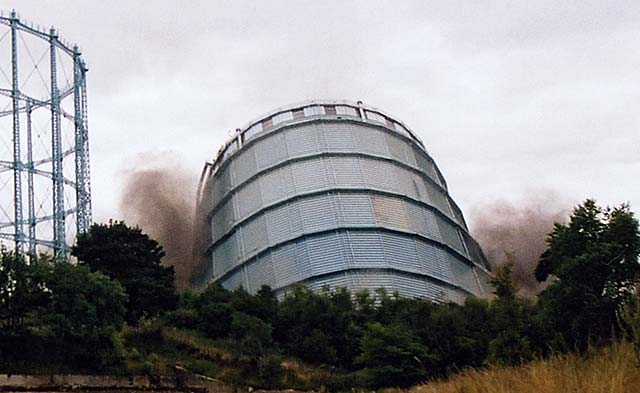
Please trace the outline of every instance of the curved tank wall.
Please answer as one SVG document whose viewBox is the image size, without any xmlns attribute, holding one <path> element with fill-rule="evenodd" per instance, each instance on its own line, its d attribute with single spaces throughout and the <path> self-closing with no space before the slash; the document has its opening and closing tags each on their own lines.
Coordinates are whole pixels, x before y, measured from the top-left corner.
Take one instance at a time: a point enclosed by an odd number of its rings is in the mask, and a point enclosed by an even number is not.
<svg viewBox="0 0 640 393">
<path fill-rule="evenodd" d="M 344 286 L 351 290 L 383 288 L 405 295 L 444 301 L 462 301 L 467 294 L 483 296 L 489 292 L 486 284 L 489 274 L 483 253 L 469 233 L 461 211 L 449 195 L 444 178 L 422 143 L 403 123 L 374 108 L 349 102 L 317 101 L 280 109 L 241 129 L 219 152 L 215 161 L 208 165 L 200 204 L 206 211 L 210 233 L 206 249 L 206 263 L 194 279 L 198 287 L 215 280 L 230 289 L 240 286 L 254 292 L 266 283 L 280 293 L 300 282 L 312 288 Z"/>
</svg>

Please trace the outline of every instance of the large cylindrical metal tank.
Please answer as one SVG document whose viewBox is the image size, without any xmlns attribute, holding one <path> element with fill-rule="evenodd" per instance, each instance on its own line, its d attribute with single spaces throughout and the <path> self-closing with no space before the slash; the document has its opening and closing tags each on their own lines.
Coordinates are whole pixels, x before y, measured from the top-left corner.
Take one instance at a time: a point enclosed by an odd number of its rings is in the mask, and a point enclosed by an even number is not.
<svg viewBox="0 0 640 393">
<path fill-rule="evenodd" d="M 229 289 L 240 286 L 254 292 L 266 283 L 281 294 L 297 282 L 312 288 L 345 287 L 351 290 L 384 288 L 407 296 L 461 302 L 467 294 L 486 296 L 489 273 L 483 253 L 469 233 L 461 211 L 449 195 L 444 177 L 418 137 L 400 121 L 376 109 L 357 103 L 338 101 L 315 101 L 276 110 L 242 129 L 220 150 L 216 159 L 208 165 L 200 203 L 206 214 L 210 231 L 206 247 L 206 264 L 196 277 L 197 287 L 216 280 Z"/>
</svg>

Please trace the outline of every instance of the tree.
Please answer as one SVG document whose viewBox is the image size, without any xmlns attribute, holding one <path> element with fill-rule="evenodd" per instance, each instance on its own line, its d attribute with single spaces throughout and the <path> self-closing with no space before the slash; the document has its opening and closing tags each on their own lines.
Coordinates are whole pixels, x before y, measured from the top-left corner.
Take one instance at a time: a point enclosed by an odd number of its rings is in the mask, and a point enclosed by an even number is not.
<svg viewBox="0 0 640 393">
<path fill-rule="evenodd" d="M 165 254 L 161 246 L 138 228 L 131 228 L 123 222 L 115 222 L 111 221 L 107 224 L 93 224 L 88 232 L 78 236 L 77 244 L 72 248 L 72 255 L 76 256 L 81 264 L 87 265 L 92 271 L 100 271 L 121 283 L 125 289 L 128 296 L 126 321 L 131 324 L 136 324 L 141 317 L 151 318 L 174 308 L 177 302 L 177 296 L 174 284 L 175 273 L 172 267 L 161 266 L 161 259 Z"/>
<path fill-rule="evenodd" d="M 494 288 L 494 293 L 498 298 L 509 299 L 514 299 L 518 290 L 512 278 L 512 273 L 514 265 L 514 255 L 506 252 L 507 262 L 497 267 L 497 268 L 493 276 L 489 282 Z"/>
<path fill-rule="evenodd" d="M 124 321 L 126 296 L 121 285 L 101 273 L 91 272 L 87 267 L 74 265 L 42 255 L 27 262 L 22 255 L 3 251 L 0 257 L 0 311 L 3 326 L 0 330 L 0 369 L 13 372 L 30 372 L 34 370 L 63 371 L 103 371 L 120 363 L 122 351 L 118 335 Z"/>
<path fill-rule="evenodd" d="M 51 352 L 59 354 L 61 363 L 73 369 L 100 371 L 119 362 L 122 355 L 118 340 L 118 333 L 124 323 L 126 295 L 122 285 L 99 272 L 92 273 L 86 266 L 76 266 L 63 262 L 52 264 L 46 281 L 49 298 L 47 312 L 42 318 L 52 339 Z"/>
<path fill-rule="evenodd" d="M 320 293 L 316 293 L 298 284 L 284 298 L 279 304 L 277 319 L 274 323 L 274 340 L 281 344 L 284 350 L 311 362 L 351 366 L 357 350 L 353 321 L 353 304 L 347 291 L 339 290 L 332 292 L 327 287 Z"/>
<path fill-rule="evenodd" d="M 386 387 L 391 386 L 406 387 L 421 381 L 427 376 L 427 369 L 433 360 L 429 355 L 426 347 L 405 326 L 396 324 L 386 325 L 376 322 L 368 324 L 366 332 L 360 341 L 361 353 L 356 359 L 356 364 L 363 366 L 369 378 L 369 385 L 373 387 Z"/>
<path fill-rule="evenodd" d="M 490 339 L 487 349 L 487 362 L 492 363 L 513 365 L 534 359 L 535 349 L 530 336 L 539 330 L 535 328 L 535 308 L 530 300 L 517 297 L 518 288 L 512 277 L 512 270 L 515 262 L 514 255 L 507 253 L 507 262 L 497 268 L 490 283 L 494 288 L 495 298 L 489 307 Z"/>
<path fill-rule="evenodd" d="M 198 297 L 195 302 L 195 307 L 197 311 L 197 321 L 196 328 L 210 338 L 223 338 L 228 336 L 231 331 L 231 326 L 233 319 L 233 307 L 229 304 L 231 299 L 231 292 L 222 287 L 219 282 L 214 282 L 207 287 Z"/>
<path fill-rule="evenodd" d="M 640 266 L 638 262 L 638 253 L 640 246 L 640 236 L 638 230 L 638 222 L 627 204 L 610 210 L 598 207 L 594 200 L 588 200 L 575 208 L 568 224 L 557 224 L 547 240 L 548 247 L 541 257 L 535 273 L 538 281 L 544 281 L 549 277 L 556 279 L 540 295 L 539 299 L 543 320 L 548 321 L 552 330 L 559 333 L 559 339 L 570 348 L 584 348 L 590 340 L 597 340 L 610 338 L 616 327 L 616 311 L 629 297 L 636 287 Z"/>
<path fill-rule="evenodd" d="M 29 264 L 23 255 L 1 248 L 0 253 L 0 326 L 3 331 L 17 331 L 28 329 L 33 323 L 33 316 L 46 305 L 46 295 L 43 290 L 45 277 L 41 268 L 42 264 L 36 263 Z"/>
</svg>

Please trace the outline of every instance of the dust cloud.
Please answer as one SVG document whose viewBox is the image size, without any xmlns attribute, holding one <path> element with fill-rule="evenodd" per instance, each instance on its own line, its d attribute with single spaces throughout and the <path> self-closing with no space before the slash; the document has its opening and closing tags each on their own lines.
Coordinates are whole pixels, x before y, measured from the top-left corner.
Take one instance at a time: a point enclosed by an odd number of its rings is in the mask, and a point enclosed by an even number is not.
<svg viewBox="0 0 640 393">
<path fill-rule="evenodd" d="M 494 202 L 480 205 L 473 209 L 469 215 L 472 233 L 484 251 L 487 258 L 492 267 L 500 265 L 512 259 L 514 263 L 512 274 L 522 296 L 533 297 L 545 287 L 545 283 L 538 283 L 534 276 L 534 272 L 540 256 L 546 248 L 546 237 L 552 231 L 555 222 L 565 222 L 571 210 L 571 203 L 551 193 L 542 196 L 529 198 L 516 205 L 505 201 Z"/>
<path fill-rule="evenodd" d="M 124 171 L 124 189 L 120 203 L 120 212 L 128 225 L 137 225 L 152 238 L 158 241 L 167 254 L 163 259 L 163 264 L 173 266 L 176 273 L 176 286 L 180 289 L 188 287 L 190 277 L 199 260 L 195 255 L 194 244 L 196 236 L 194 229 L 194 224 L 197 177 L 178 165 L 166 165 L 158 164 L 149 168 Z"/>
</svg>

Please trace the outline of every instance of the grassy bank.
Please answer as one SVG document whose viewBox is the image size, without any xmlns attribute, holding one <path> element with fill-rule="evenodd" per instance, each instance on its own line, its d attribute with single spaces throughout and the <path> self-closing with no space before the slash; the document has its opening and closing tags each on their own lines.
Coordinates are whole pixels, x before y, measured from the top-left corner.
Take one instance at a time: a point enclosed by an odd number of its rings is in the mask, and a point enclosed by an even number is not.
<svg viewBox="0 0 640 393">
<path fill-rule="evenodd" d="M 576 392 L 585 393 L 608 392 L 638 392 L 640 388 L 640 365 L 633 346 L 628 343 L 618 343 L 609 347 L 584 356 L 574 355 L 559 356 L 537 361 L 518 367 L 494 367 L 483 370 L 468 370 L 456 375 L 445 381 L 437 381 L 417 386 L 409 390 L 412 393 L 502 393 L 512 392 L 525 393 L 555 393 Z"/>
</svg>

